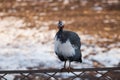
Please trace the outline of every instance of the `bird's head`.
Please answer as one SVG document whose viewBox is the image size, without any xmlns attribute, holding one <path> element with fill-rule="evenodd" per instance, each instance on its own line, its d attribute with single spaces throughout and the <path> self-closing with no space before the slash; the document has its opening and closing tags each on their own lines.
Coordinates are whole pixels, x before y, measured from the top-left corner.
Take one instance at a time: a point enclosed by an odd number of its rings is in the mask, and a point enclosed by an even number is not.
<svg viewBox="0 0 120 80">
<path fill-rule="evenodd" d="M 59 20 L 58 25 L 59 30 L 60 29 L 65 27 L 64 26 L 63 22 Z"/>
</svg>

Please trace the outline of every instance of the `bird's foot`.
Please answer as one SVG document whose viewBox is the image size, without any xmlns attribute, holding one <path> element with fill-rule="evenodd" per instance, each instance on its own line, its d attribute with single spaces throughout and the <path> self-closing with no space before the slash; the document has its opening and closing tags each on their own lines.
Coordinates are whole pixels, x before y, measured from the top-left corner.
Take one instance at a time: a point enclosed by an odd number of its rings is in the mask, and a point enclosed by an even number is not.
<svg viewBox="0 0 120 80">
<path fill-rule="evenodd" d="M 68 73 L 73 71 L 73 68 L 72 67 L 68 67 L 67 70 Z"/>
<path fill-rule="evenodd" d="M 64 68 L 66 67 L 62 68 L 61 67 L 61 72 L 66 72 L 67 70 L 68 73 L 73 71 L 73 68 L 72 67 Z"/>
<path fill-rule="evenodd" d="M 62 69 L 61 67 L 61 72 L 63 72 L 67 71 L 67 68 L 63 67 Z"/>
</svg>

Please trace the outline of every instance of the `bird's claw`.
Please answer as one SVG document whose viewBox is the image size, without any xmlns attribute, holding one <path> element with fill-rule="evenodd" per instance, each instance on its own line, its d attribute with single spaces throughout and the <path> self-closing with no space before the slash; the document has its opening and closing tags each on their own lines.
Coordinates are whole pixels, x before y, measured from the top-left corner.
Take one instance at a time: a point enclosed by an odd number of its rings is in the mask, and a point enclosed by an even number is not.
<svg viewBox="0 0 120 80">
<path fill-rule="evenodd" d="M 68 70 L 65 68 L 61 68 L 61 72 L 64 72 Z"/>
<path fill-rule="evenodd" d="M 68 73 L 73 71 L 73 68 L 69 67 L 67 68 L 63 68 L 62 67 L 61 72 L 63 72 L 67 71 Z"/>
<path fill-rule="evenodd" d="M 68 67 L 67 70 L 67 72 L 72 72 L 73 70 L 73 68 L 72 67 Z"/>
</svg>

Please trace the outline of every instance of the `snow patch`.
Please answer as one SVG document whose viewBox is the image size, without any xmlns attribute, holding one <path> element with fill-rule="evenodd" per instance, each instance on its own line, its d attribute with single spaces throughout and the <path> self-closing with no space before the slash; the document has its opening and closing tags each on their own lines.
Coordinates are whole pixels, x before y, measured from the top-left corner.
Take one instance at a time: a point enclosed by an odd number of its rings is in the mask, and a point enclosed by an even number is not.
<svg viewBox="0 0 120 80">
<path fill-rule="evenodd" d="M 57 21 L 55 21 L 41 22 L 41 25 L 39 29 L 35 28 L 31 29 L 27 28 L 22 28 L 20 27 L 25 27 L 26 24 L 25 24 L 24 20 L 14 17 L 8 17 L 6 18 L 0 19 L 0 42 L 0 70 L 4 70 L 13 69 L 13 70 L 17 69 L 27 69 L 28 67 L 39 68 L 59 68 L 63 67 L 63 62 L 62 62 L 59 60 L 54 52 L 54 46 L 53 41 L 54 43 L 54 37 L 57 31 L 55 30 L 49 30 L 49 27 L 47 27 L 51 24 L 57 24 Z M 76 68 L 89 67 L 93 67 L 92 59 L 93 60 L 95 60 L 102 64 L 106 66 L 117 66 L 118 63 L 120 63 L 120 43 L 117 43 L 109 45 L 109 46 L 107 47 L 111 49 L 109 50 L 104 53 L 103 51 L 107 49 L 105 48 L 103 48 L 96 45 L 97 40 L 95 37 L 88 35 L 79 34 L 81 38 L 82 44 L 81 48 L 82 50 L 83 59 L 83 63 L 77 63 L 73 62 L 72 65 L 72 66 Z M 63 21 L 66 23 L 64 24 L 68 24 L 72 22 L 71 21 L 69 22 Z M 88 43 L 88 41 L 92 41 L 90 40 L 95 41 L 92 43 Z M 106 39 L 102 41 L 107 41 L 107 39 Z M 93 52 L 94 54 L 94 55 L 92 54 Z M 88 57 L 85 57 L 86 56 Z"/>
</svg>

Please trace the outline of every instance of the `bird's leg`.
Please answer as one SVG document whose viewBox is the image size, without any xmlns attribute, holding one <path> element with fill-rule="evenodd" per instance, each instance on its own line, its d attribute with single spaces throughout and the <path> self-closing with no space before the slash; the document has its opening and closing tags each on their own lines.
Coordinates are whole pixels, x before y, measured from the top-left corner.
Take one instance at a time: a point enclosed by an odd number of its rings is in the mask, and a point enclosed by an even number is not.
<svg viewBox="0 0 120 80">
<path fill-rule="evenodd" d="M 69 61 L 69 66 L 67 70 L 69 71 L 67 72 L 71 72 L 73 69 L 71 66 L 71 61 Z"/>
<path fill-rule="evenodd" d="M 71 66 L 71 62 L 69 60 L 69 69 Z"/>
<path fill-rule="evenodd" d="M 66 70 L 66 60 L 64 63 L 64 67 Z"/>
<path fill-rule="evenodd" d="M 66 71 L 66 60 L 64 63 L 64 67 L 61 69 L 61 73 L 62 72 Z"/>
</svg>

